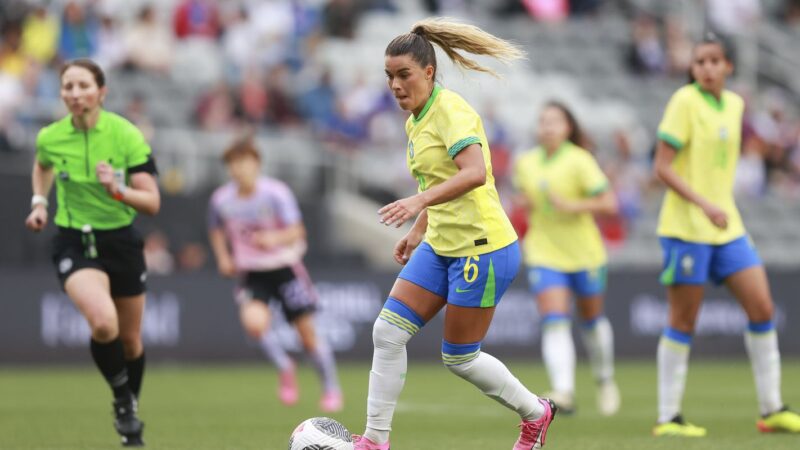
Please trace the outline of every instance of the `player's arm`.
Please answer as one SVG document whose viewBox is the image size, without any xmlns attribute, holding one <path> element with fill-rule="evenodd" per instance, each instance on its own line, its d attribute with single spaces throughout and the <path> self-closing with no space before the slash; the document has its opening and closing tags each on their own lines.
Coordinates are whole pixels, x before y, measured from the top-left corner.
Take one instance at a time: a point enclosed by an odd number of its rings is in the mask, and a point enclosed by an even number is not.
<svg viewBox="0 0 800 450">
<path fill-rule="evenodd" d="M 486 183 L 486 165 L 480 144 L 471 144 L 463 149 L 454 157 L 454 161 L 459 170 L 455 175 L 444 182 L 427 190 L 410 197 L 399 200 L 383 207 L 378 212 L 381 216 L 381 222 L 387 225 L 393 224 L 397 227 L 416 216 L 425 208 L 447 202 L 459 197 L 476 188 L 482 186 Z"/>
<path fill-rule="evenodd" d="M 40 231 L 47 225 L 48 213 L 47 208 L 48 204 L 47 199 L 54 181 L 54 171 L 52 166 L 45 165 L 41 162 L 36 160 L 33 165 L 31 178 L 33 195 L 30 215 L 26 220 L 26 226 L 33 231 Z"/>
<path fill-rule="evenodd" d="M 424 238 L 427 229 L 428 219 L 427 208 L 418 215 L 416 220 L 410 231 L 396 244 L 393 253 L 394 260 L 402 265 L 406 264 L 410 258 L 413 251 L 417 248 Z"/>
<path fill-rule="evenodd" d="M 657 144 L 657 149 L 654 164 L 654 170 L 656 177 L 662 181 L 672 190 L 687 201 L 699 206 L 709 218 L 715 226 L 723 229 L 727 227 L 727 216 L 724 211 L 717 207 L 692 189 L 687 182 L 676 173 L 672 167 L 672 163 L 676 155 L 678 150 L 670 144 L 660 139 Z"/>
<path fill-rule="evenodd" d="M 113 167 L 104 161 L 96 165 L 96 175 L 98 180 L 112 197 L 144 214 L 153 215 L 157 214 L 160 208 L 160 195 L 155 176 L 155 163 L 143 164 L 140 172 L 137 167 L 131 168 L 130 186 L 121 183 L 115 179 Z"/>
<path fill-rule="evenodd" d="M 305 240 L 306 236 L 306 230 L 301 221 L 285 228 L 276 230 L 262 230 L 256 233 L 254 240 L 257 245 L 264 249 L 270 249 L 275 247 L 288 246 L 292 245 L 300 241 Z"/>
<path fill-rule="evenodd" d="M 210 228 L 208 233 L 210 245 L 216 260 L 219 272 L 224 276 L 231 276 L 235 275 L 236 271 L 232 256 L 229 250 L 225 234 L 223 228 Z"/>
<path fill-rule="evenodd" d="M 551 193 L 549 198 L 554 207 L 559 211 L 576 214 L 585 213 L 604 215 L 615 215 L 618 211 L 618 202 L 612 190 L 607 189 L 598 194 L 583 199 L 570 201 L 562 199 Z"/>
</svg>

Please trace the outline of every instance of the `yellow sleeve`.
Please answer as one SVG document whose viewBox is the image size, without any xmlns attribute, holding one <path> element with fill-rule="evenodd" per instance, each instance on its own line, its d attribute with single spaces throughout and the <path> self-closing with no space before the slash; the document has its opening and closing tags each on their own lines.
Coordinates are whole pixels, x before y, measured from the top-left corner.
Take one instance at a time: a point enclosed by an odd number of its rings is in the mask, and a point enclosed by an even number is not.
<svg viewBox="0 0 800 450">
<path fill-rule="evenodd" d="M 437 127 L 441 138 L 447 150 L 448 155 L 453 159 L 462 150 L 472 144 L 481 144 L 480 121 L 480 117 L 466 102 L 462 101 L 454 101 L 444 106 L 437 116 Z"/>
<path fill-rule="evenodd" d="M 582 156 L 579 171 L 580 175 L 579 179 L 581 184 L 581 190 L 585 196 L 595 196 L 606 191 L 609 187 L 609 183 L 607 178 L 592 155 L 582 149 L 586 153 Z"/>
<path fill-rule="evenodd" d="M 691 124 L 689 116 L 689 108 L 688 100 L 685 95 L 681 95 L 683 91 L 677 91 L 671 98 L 667 105 L 662 119 L 659 125 L 657 135 L 658 139 L 667 143 L 676 149 L 680 149 L 688 143 L 691 133 Z"/>
</svg>

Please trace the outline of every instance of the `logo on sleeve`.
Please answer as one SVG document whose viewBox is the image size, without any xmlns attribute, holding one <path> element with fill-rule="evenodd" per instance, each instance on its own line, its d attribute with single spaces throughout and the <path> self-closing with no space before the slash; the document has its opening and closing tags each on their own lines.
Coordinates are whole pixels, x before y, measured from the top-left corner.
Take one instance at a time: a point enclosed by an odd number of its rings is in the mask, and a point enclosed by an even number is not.
<svg viewBox="0 0 800 450">
<path fill-rule="evenodd" d="M 409 140 L 408 147 L 408 153 L 410 158 L 413 159 L 415 155 L 413 141 Z"/>
</svg>

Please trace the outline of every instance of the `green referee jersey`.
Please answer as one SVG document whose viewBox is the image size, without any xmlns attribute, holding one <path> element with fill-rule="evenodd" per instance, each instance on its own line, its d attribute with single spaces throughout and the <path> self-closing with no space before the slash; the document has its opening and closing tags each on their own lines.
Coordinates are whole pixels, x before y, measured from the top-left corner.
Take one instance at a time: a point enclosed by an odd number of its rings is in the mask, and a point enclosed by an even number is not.
<svg viewBox="0 0 800 450">
<path fill-rule="evenodd" d="M 86 131 L 75 128 L 70 115 L 43 128 L 38 134 L 36 144 L 38 163 L 54 169 L 57 192 L 57 210 L 54 221 L 60 227 L 79 229 L 88 223 L 93 229 L 104 230 L 120 228 L 131 224 L 136 214 L 136 210 L 112 198 L 97 179 L 95 167 L 99 162 L 105 162 L 113 166 L 116 178 L 128 184 L 130 174 L 141 171 L 155 173 L 155 166 L 151 158 L 151 149 L 137 127 L 119 115 L 101 110 L 96 126 Z"/>
</svg>

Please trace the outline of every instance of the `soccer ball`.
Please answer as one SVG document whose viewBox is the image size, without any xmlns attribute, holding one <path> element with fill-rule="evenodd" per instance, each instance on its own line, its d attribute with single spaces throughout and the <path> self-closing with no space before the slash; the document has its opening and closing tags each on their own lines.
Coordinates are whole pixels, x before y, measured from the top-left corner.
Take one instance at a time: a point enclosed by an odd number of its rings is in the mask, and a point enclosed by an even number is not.
<svg viewBox="0 0 800 450">
<path fill-rule="evenodd" d="M 333 419 L 325 417 L 308 418 L 296 427 L 291 436 L 289 442 L 288 450 L 353 450 L 354 446 L 351 434 L 342 424 Z"/>
</svg>

